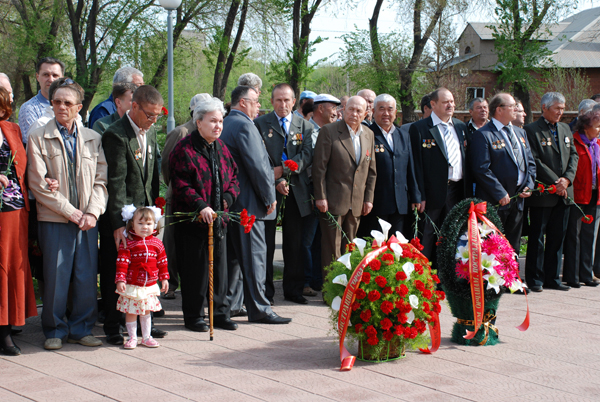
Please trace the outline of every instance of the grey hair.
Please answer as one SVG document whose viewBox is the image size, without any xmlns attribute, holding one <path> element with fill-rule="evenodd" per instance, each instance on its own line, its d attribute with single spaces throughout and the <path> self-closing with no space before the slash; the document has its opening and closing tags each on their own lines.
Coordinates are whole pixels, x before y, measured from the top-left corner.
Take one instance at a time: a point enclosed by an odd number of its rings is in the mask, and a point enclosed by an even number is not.
<svg viewBox="0 0 600 402">
<path fill-rule="evenodd" d="M 473 110 L 475 102 L 476 103 L 486 102 L 486 100 L 484 98 L 480 97 L 476 97 L 469 102 L 468 107 L 469 110 Z"/>
<path fill-rule="evenodd" d="M 262 85 L 262 81 L 260 77 L 257 75 L 253 73 L 245 73 L 240 76 L 237 83 L 238 86 L 249 86 L 255 88 L 261 89 Z"/>
<path fill-rule="evenodd" d="M 397 103 L 394 97 L 388 94 L 380 94 L 375 98 L 373 107 L 375 108 L 373 109 L 377 108 L 377 104 L 380 102 L 393 102 L 396 107 Z"/>
<path fill-rule="evenodd" d="M 143 77 L 143 73 L 139 70 L 133 67 L 127 66 L 118 69 L 115 73 L 113 79 L 113 83 L 119 83 L 126 82 L 131 83 L 133 80 L 133 75 L 138 75 Z"/>
<path fill-rule="evenodd" d="M 225 116 L 225 109 L 222 102 L 219 98 L 213 97 L 212 98 L 205 100 L 200 101 L 194 110 L 193 114 L 193 118 L 194 122 L 196 122 L 203 119 L 206 114 L 212 112 L 216 111 L 220 111 Z"/>
<path fill-rule="evenodd" d="M 579 116 L 580 115 L 588 111 L 594 107 L 597 103 L 596 101 L 589 99 L 585 99 L 580 102 L 580 103 L 578 107 Z"/>
<path fill-rule="evenodd" d="M 547 110 L 548 109 L 556 103 L 560 103 L 565 104 L 566 102 L 565 98 L 561 93 L 557 92 L 548 92 L 543 95 L 541 99 L 541 106 L 545 106 Z"/>
<path fill-rule="evenodd" d="M 9 81 L 10 83 L 10 80 L 7 74 L 0 72 L 0 77 L 2 77 Z"/>
</svg>

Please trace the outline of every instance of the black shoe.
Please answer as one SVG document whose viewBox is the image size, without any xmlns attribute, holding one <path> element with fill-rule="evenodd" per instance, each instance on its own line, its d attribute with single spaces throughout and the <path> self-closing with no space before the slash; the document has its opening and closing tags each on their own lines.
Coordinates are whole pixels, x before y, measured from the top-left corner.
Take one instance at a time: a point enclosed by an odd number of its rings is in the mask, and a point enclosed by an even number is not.
<svg viewBox="0 0 600 402">
<path fill-rule="evenodd" d="M 600 283 L 599 283 L 595 281 L 591 281 L 589 282 L 585 282 L 585 285 L 588 286 L 593 287 L 597 287 Z"/>
<path fill-rule="evenodd" d="M 308 301 L 302 296 L 297 295 L 299 296 L 284 297 L 285 300 L 293 302 L 299 304 L 308 304 Z"/>
<path fill-rule="evenodd" d="M 124 341 L 123 335 L 119 334 L 110 334 L 112 335 L 107 335 L 106 340 L 108 344 L 115 345 L 121 345 L 125 342 Z"/>
<path fill-rule="evenodd" d="M 185 324 L 185 327 L 190 330 L 196 332 L 207 332 L 209 331 L 209 327 L 204 320 L 200 319 L 195 322 L 196 323 Z"/>
<path fill-rule="evenodd" d="M 543 290 L 541 286 L 531 286 L 529 289 L 533 292 L 542 292 Z"/>
<path fill-rule="evenodd" d="M 152 327 L 151 330 L 151 336 L 154 338 L 164 338 L 168 333 L 169 332 L 165 331 L 159 329 L 155 327 Z"/>
<path fill-rule="evenodd" d="M 570 288 L 570 286 L 559 284 L 551 285 L 547 285 L 549 286 L 544 285 L 544 288 L 549 289 L 565 291 L 568 291 Z"/>
<path fill-rule="evenodd" d="M 272 313 L 261 319 L 253 321 L 251 321 L 255 323 L 272 324 L 287 324 L 293 320 L 290 318 L 285 318 L 281 317 L 274 313 Z"/>
<path fill-rule="evenodd" d="M 573 288 L 579 288 L 581 287 L 580 283 L 576 282 L 566 282 L 567 285 Z"/>
<path fill-rule="evenodd" d="M 230 319 L 218 319 L 220 320 L 215 319 L 214 322 L 213 326 L 217 328 L 219 328 L 227 330 L 235 330 L 238 328 L 238 324 L 234 322 Z"/>
<path fill-rule="evenodd" d="M 162 317 L 166 314 L 165 313 L 164 309 L 161 309 L 161 310 L 153 312 L 153 316 L 156 317 Z"/>
<path fill-rule="evenodd" d="M 22 333 L 23 330 L 21 329 L 16 329 L 12 328 L 11 331 L 11 336 L 17 335 Z"/>
<path fill-rule="evenodd" d="M 19 347 L 15 344 L 13 342 L 13 346 L 10 346 L 0 347 L 0 353 L 1 353 L 7 356 L 16 356 L 21 355 L 21 351 Z"/>
<path fill-rule="evenodd" d="M 230 317 L 243 317 L 248 315 L 247 311 L 245 307 L 243 307 L 239 310 L 231 311 L 230 315 L 232 316 Z"/>
</svg>

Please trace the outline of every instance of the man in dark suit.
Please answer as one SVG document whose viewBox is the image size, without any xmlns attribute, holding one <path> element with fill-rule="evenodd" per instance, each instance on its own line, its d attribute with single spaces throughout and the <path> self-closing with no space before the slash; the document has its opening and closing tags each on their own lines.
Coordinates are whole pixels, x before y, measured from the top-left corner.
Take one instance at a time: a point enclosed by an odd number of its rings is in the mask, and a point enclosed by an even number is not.
<svg viewBox="0 0 600 402">
<path fill-rule="evenodd" d="M 399 128 L 394 125 L 397 108 L 396 101 L 391 95 L 383 94 L 376 97 L 374 103 L 374 118 L 375 124 L 371 125 L 375 142 L 374 153 L 376 162 L 377 178 L 375 187 L 373 207 L 371 213 L 361 219 L 358 236 L 363 237 L 370 236 L 371 230 L 380 230 L 378 218 L 385 220 L 392 225 L 390 233 L 404 232 L 404 218 L 410 212 L 409 203 L 414 208 L 420 205 L 421 200 L 415 175 L 409 134 L 402 134 Z M 411 236 L 407 233 L 403 234 L 407 237 Z"/>
<path fill-rule="evenodd" d="M 344 120 L 325 125 L 320 130 L 314 152 L 312 171 L 317 209 L 322 213 L 320 225 L 322 233 L 322 267 L 326 267 L 340 257 L 348 241 L 352 241 L 356 234 L 361 215 L 366 215 L 372 210 L 376 175 L 376 164 L 373 158 L 374 150 L 373 132 L 361 123 L 366 116 L 367 102 L 359 95 L 349 98 L 344 111 Z M 330 212 L 339 224 L 334 226 L 325 213 Z M 343 240 L 342 233 L 337 227 L 341 227 L 346 236 Z"/>
<path fill-rule="evenodd" d="M 254 122 L 261 135 L 273 166 L 283 169 L 283 175 L 275 181 L 278 203 L 278 213 L 282 215 L 284 271 L 283 276 L 283 289 L 285 299 L 301 304 L 309 303 L 303 296 L 304 274 L 301 252 L 302 231 L 304 219 L 312 213 L 307 167 L 311 165 L 313 153 L 312 142 L 313 125 L 291 111 L 296 102 L 293 90 L 288 84 L 277 84 L 272 91 L 271 101 L 274 111 L 258 118 Z M 271 301 L 274 295 L 273 278 L 273 262 L 277 219 L 265 222 L 267 246 L 267 278 L 266 295 Z M 293 172 L 283 164 L 287 159 L 297 163 L 299 169 Z M 281 210 L 285 196 L 285 207 Z"/>
<path fill-rule="evenodd" d="M 529 144 L 524 130 L 512 125 L 511 121 L 516 118 L 516 102 L 510 94 L 502 93 L 496 95 L 491 99 L 489 104 L 492 120 L 472 134 L 468 154 L 473 175 L 476 182 L 476 196 L 489 203 L 489 207 L 499 204 L 498 214 L 502 222 L 505 236 L 517 253 L 519 253 L 523 216 L 524 199 L 531 195 L 530 189 L 534 189 L 536 168 Z M 511 198 L 520 192 L 516 200 Z"/>
<path fill-rule="evenodd" d="M 465 139 L 466 125 L 459 120 L 452 117 L 455 108 L 453 94 L 445 88 L 438 88 L 430 94 L 432 110 L 430 117 L 413 123 L 409 130 L 417 180 L 421 197 L 419 212 L 426 212 L 431 220 L 422 218 L 421 225 L 423 253 L 430 261 L 435 262 L 436 243 L 437 239 L 433 224 L 439 229 L 448 213 L 456 203 L 465 198 L 469 194 L 467 190 L 465 148 Z"/>
<path fill-rule="evenodd" d="M 274 176 L 261 136 L 252 121 L 259 111 L 258 91 L 254 88 L 240 85 L 232 91 L 231 104 L 231 111 L 224 120 L 221 138 L 231 153 L 238 167 L 238 178 L 240 189 L 240 195 L 230 209 L 236 213 L 246 209 L 250 215 L 256 215 L 256 221 L 250 233 L 245 234 L 242 225 L 233 225 L 228 232 L 240 267 L 243 273 L 244 289 L 244 299 L 249 321 L 270 324 L 286 324 L 292 320 L 280 317 L 272 311 L 269 301 L 265 294 L 267 251 L 265 239 L 265 221 L 275 219 L 276 204 Z"/>
<path fill-rule="evenodd" d="M 579 157 L 573 142 L 572 134 L 567 124 L 560 122 L 565 106 L 565 99 L 562 94 L 555 92 L 548 92 L 541 98 L 542 116 L 537 121 L 525 126 L 532 153 L 536 163 L 537 180 L 546 185 L 556 185 L 556 194 L 547 193 L 534 195 L 527 200 L 530 217 L 530 229 L 525 271 L 527 285 L 533 291 L 542 292 L 542 287 L 567 291 L 571 288 L 562 284 L 559 278 L 562 261 L 562 247 L 568 220 L 568 207 L 570 203 L 566 198 L 573 197 L 572 183 L 575 176 Z"/>
<path fill-rule="evenodd" d="M 120 119 L 108 127 L 101 138 L 108 165 L 108 204 L 106 213 L 102 216 L 100 228 L 101 254 L 101 284 L 106 314 L 104 329 L 109 344 L 123 344 L 123 337 L 120 333 L 120 322 L 121 314 L 116 308 L 118 296 L 115 292 L 115 280 L 117 251 L 121 243 L 128 246 L 124 233 L 126 224 L 121 215 L 122 206 L 132 204 L 137 207 L 154 205 L 156 198 L 159 194 L 158 149 L 156 138 L 156 131 L 153 124 L 162 113 L 163 99 L 159 92 L 150 85 L 142 85 L 133 94 L 131 109 Z M 166 336 L 165 331 L 153 327 L 152 336 L 157 338 Z"/>
</svg>

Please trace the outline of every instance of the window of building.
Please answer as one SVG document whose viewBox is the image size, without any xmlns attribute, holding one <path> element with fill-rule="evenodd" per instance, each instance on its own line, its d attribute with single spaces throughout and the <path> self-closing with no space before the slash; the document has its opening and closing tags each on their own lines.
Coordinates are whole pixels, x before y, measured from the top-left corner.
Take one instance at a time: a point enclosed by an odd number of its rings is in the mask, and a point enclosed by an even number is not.
<svg viewBox="0 0 600 402">
<path fill-rule="evenodd" d="M 468 110 L 468 105 L 471 100 L 475 98 L 480 97 L 485 99 L 485 88 L 481 87 L 467 87 L 466 92 L 466 97 L 465 110 Z"/>
<path fill-rule="evenodd" d="M 469 54 L 471 53 L 471 49 L 468 45 L 465 49 L 465 54 Z"/>
</svg>

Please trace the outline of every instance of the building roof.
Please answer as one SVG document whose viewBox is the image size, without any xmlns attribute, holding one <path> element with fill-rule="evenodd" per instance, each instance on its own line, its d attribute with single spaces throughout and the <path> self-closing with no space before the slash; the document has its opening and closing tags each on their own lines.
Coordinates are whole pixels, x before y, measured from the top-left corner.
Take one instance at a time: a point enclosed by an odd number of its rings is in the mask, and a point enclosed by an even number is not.
<svg viewBox="0 0 600 402">
<path fill-rule="evenodd" d="M 568 26 L 562 30 L 561 34 L 548 43 L 548 49 L 553 51 L 553 55 L 549 57 L 560 67 L 595 68 L 600 68 L 600 7 L 594 8 L 582 11 L 560 22 Z"/>
<path fill-rule="evenodd" d="M 542 24 L 541 31 L 541 37 L 538 39 L 548 41 L 552 40 L 561 34 L 561 33 L 571 24 L 565 21 L 561 21 L 560 23 L 554 24 Z M 492 22 L 469 22 L 468 25 L 470 25 L 480 38 L 482 40 L 494 40 L 493 35 L 494 31 L 488 27 L 498 25 Z M 465 29 L 457 41 L 460 41 L 462 36 L 465 32 L 466 28 Z"/>
</svg>

